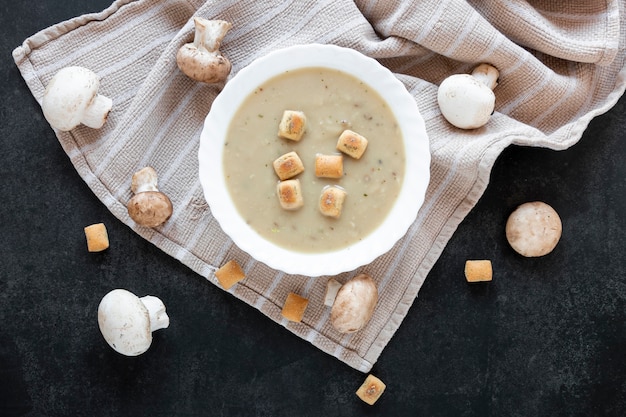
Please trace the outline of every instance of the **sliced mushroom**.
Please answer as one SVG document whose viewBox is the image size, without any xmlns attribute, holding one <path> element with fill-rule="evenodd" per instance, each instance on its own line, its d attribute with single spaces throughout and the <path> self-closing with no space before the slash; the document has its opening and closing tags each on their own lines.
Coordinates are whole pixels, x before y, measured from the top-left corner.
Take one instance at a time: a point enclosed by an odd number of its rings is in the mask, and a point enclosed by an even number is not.
<svg viewBox="0 0 626 417">
<path fill-rule="evenodd" d="M 180 48 L 177 53 L 177 64 L 180 70 L 189 77 L 197 81 L 207 83 L 217 83 L 225 80 L 231 71 L 232 66 L 229 60 L 220 53 L 219 48 L 224 37 L 233 24 L 222 20 L 209 20 L 199 17 L 194 17 L 195 31 L 195 35 L 193 43 L 187 43 Z"/>
<path fill-rule="evenodd" d="M 488 64 L 481 64 L 474 69 L 471 74 L 454 74 L 444 80 L 439 86 L 437 99 L 442 115 L 453 125 L 462 129 L 473 129 L 478 128 L 486 124 L 493 113 L 495 105 L 495 96 L 492 90 L 497 86 L 499 71 L 494 67 Z"/>
<path fill-rule="evenodd" d="M 129 215 L 137 224 L 148 227 L 156 227 L 166 222 L 171 216 L 173 212 L 173 205 L 167 195 L 159 191 L 157 187 L 157 172 L 151 167 L 145 167 L 134 174 L 132 178 L 131 189 L 135 194 L 128 203 L 127 208 Z"/>
<path fill-rule="evenodd" d="M 61 131 L 68 131 L 82 124 L 95 129 L 101 128 L 104 124 L 112 107 L 112 100 L 98 93 L 100 83 L 96 74 L 87 68 L 76 66 L 70 66 L 62 69 L 55 74 L 46 87 L 42 101 L 42 109 L 44 116 L 52 127 Z"/>
<path fill-rule="evenodd" d="M 368 274 L 359 274 L 344 284 L 337 293 L 331 311 L 330 321 L 333 327 L 338 331 L 342 333 L 352 333 L 361 329 L 368 323 L 372 316 L 378 299 L 378 292 L 375 281 Z"/>
</svg>

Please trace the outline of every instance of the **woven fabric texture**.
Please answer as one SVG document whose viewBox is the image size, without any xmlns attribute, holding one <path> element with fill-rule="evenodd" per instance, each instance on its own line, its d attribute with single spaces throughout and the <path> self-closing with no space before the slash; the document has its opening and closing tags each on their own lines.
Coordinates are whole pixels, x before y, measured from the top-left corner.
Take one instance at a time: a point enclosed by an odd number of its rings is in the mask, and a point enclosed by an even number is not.
<svg viewBox="0 0 626 417">
<path fill-rule="evenodd" d="M 55 134 L 81 177 L 116 217 L 162 250 L 218 286 L 213 272 L 230 259 L 237 259 L 248 277 L 228 291 L 303 339 L 359 371 L 369 371 L 404 319 L 427 275 L 460 222 L 474 206 L 489 183 L 490 170 L 501 151 L 511 144 L 564 150 L 578 141 L 590 120 L 610 109 L 624 92 L 625 33 L 623 0 L 522 1 L 494 0 L 488 2 L 456 0 L 428 1 L 264 0 L 118 0 L 102 12 L 80 16 L 36 33 L 14 50 L 13 57 L 34 97 L 40 101 L 46 85 L 58 69 L 75 64 L 92 69 L 101 77 L 101 93 L 113 99 L 114 107 L 104 128 L 97 130 L 82 126 Z M 377 281 L 380 297 L 374 316 L 365 329 L 350 335 L 339 334 L 329 324 L 329 309 L 322 304 L 327 277 L 290 276 L 271 269 L 239 250 L 223 232 L 211 214 L 199 183 L 197 153 L 203 121 L 221 87 L 193 82 L 179 71 L 174 58 L 179 47 L 193 39 L 194 16 L 231 21 L 233 26 L 224 39 L 220 50 L 233 62 L 231 77 L 253 60 L 281 47 L 311 43 L 333 44 L 354 49 L 378 60 L 399 78 L 416 101 L 427 127 L 432 155 L 431 180 L 424 203 L 413 226 L 391 251 L 360 269 L 334 277 L 343 282 L 359 272 L 367 272 Z M 449 74 L 470 72 L 480 62 L 489 62 L 500 70 L 495 112 L 487 126 L 469 132 L 454 128 L 441 117 L 436 100 L 437 87 Z M 160 188 L 171 198 L 175 208 L 172 218 L 164 225 L 154 229 L 136 226 L 127 214 L 126 204 L 131 197 L 130 178 L 135 171 L 148 164 L 158 171 Z M 302 323 L 287 322 L 280 313 L 288 292 L 295 292 L 310 299 Z"/>
</svg>

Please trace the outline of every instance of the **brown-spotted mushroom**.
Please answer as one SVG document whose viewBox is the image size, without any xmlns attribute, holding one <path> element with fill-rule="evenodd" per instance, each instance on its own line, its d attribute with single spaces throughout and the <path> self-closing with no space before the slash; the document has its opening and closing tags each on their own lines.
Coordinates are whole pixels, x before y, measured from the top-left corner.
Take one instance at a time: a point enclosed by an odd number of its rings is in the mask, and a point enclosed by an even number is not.
<svg viewBox="0 0 626 417">
<path fill-rule="evenodd" d="M 173 205 L 167 195 L 158 190 L 157 185 L 157 172 L 151 167 L 145 167 L 135 173 L 132 178 L 131 191 L 135 194 L 128 202 L 127 209 L 130 216 L 137 224 L 148 227 L 156 227 L 166 222 L 171 216 L 173 212 Z"/>
<path fill-rule="evenodd" d="M 562 232 L 562 225 L 561 220 L 557 212 L 549 205 L 540 201 L 534 201 L 525 203 L 516 208 L 509 217 L 506 224 L 506 236 L 509 243 L 514 250 L 525 257 L 539 257 L 549 254 L 556 246 L 560 239 Z"/>
<path fill-rule="evenodd" d="M 378 292 L 376 284 L 372 277 L 366 274 L 359 274 L 341 286 L 338 291 L 333 303 L 330 317 L 331 325 L 338 331 L 342 333 L 352 333 L 361 329 L 368 323 L 372 316 L 378 299 Z"/>
<path fill-rule="evenodd" d="M 194 17 L 195 31 L 194 42 L 183 45 L 178 51 L 176 58 L 179 69 L 187 76 L 196 81 L 207 83 L 217 83 L 226 80 L 231 70 L 232 66 L 229 60 L 222 55 L 219 50 L 222 40 L 232 25 L 230 22 L 219 20 L 210 20 L 200 17 Z"/>
<path fill-rule="evenodd" d="M 480 64 L 469 74 L 454 74 L 445 79 L 439 86 L 437 100 L 442 114 L 448 122 L 461 129 L 474 129 L 485 125 L 489 120 L 494 110 L 495 104 L 495 96 L 492 90 L 496 87 L 499 75 L 499 71 L 494 67 L 488 64 Z"/>
<path fill-rule="evenodd" d="M 41 106 L 45 118 L 52 127 L 61 131 L 68 131 L 82 124 L 95 129 L 101 128 L 104 124 L 112 107 L 112 100 L 98 93 L 100 82 L 98 77 L 92 70 L 78 66 L 70 66 L 59 70 L 48 83 L 44 92 Z"/>
</svg>

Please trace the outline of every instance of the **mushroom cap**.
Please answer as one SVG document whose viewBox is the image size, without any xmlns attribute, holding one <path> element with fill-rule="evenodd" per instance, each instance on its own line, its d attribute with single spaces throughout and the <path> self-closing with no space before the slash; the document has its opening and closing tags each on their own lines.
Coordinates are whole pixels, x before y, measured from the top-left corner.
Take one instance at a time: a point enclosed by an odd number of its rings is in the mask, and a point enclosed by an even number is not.
<svg viewBox="0 0 626 417">
<path fill-rule="evenodd" d="M 474 129 L 482 126 L 488 122 L 495 108 L 495 95 L 491 89 L 470 74 L 455 74 L 445 79 L 439 86 L 437 98 L 441 113 L 450 123 L 457 127 L 464 129 Z"/>
<path fill-rule="evenodd" d="M 225 80 L 232 69 L 232 65 L 228 59 L 218 53 L 204 51 L 199 49 L 193 43 L 189 43 L 184 45 L 178 50 L 176 58 L 179 69 L 190 78 L 197 81 L 207 83 L 217 83 Z"/>
<path fill-rule="evenodd" d="M 157 191 L 147 191 L 139 193 L 132 197 L 127 206 L 128 214 L 137 224 L 148 227 L 156 227 L 164 223 L 171 217 L 173 210 L 173 206 L 170 199 L 164 193 Z"/>
<path fill-rule="evenodd" d="M 562 225 L 561 220 L 557 212 L 549 205 L 543 202 L 537 201 L 522 204 L 513 211 L 509 217 L 506 224 L 506 236 L 509 243 L 514 250 L 525 257 L 537 257 L 546 255 L 552 251 L 559 242 L 562 232 Z"/>
<path fill-rule="evenodd" d="M 150 324 L 149 312 L 138 296 L 124 289 L 114 289 L 104 296 L 98 307 L 98 322 L 101 333 L 108 344 L 116 351 L 127 356 L 136 356 L 146 352 L 152 342 L 152 335 Z"/>
<path fill-rule="evenodd" d="M 92 71 L 86 68 L 77 66 L 70 66 L 62 69 L 57 72 L 46 86 L 42 102 L 42 109 L 44 116 L 51 126 L 62 131 L 68 131 L 79 125 L 87 108 L 97 95 L 99 84 L 99 80 L 96 74 Z"/>
<path fill-rule="evenodd" d="M 330 319 L 332 326 L 338 331 L 342 333 L 352 333 L 357 331 L 364 327 L 370 319 L 374 311 L 378 298 L 378 292 L 375 281 L 368 274 L 359 274 L 347 282 L 339 289 L 332 307 Z"/>
</svg>

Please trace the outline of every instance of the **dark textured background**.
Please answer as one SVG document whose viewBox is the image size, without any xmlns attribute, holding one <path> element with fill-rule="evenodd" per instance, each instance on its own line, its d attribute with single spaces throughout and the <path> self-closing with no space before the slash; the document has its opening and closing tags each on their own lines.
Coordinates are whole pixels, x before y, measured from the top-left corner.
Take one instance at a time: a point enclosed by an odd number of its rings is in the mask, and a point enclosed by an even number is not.
<svg viewBox="0 0 626 417">
<path fill-rule="evenodd" d="M 5 2 L 0 7 L 0 71 L 0 138 L 2 142 L 0 170 L 0 254 L 0 416 L 573 416 L 626 416 L 626 164 L 624 100 L 591 123 L 580 143 L 565 151 L 509 147 L 494 166 L 489 190 L 462 224 L 436 264 L 404 322 L 372 371 L 388 384 L 387 391 L 373 408 L 353 395 L 365 376 L 299 339 L 252 308 L 215 287 L 138 236 L 111 215 L 77 175 L 20 76 L 9 53 L 27 37 L 44 27 L 81 14 L 103 10 L 109 0 Z M 171 327 L 157 332 L 151 349 L 139 358 L 124 358 L 105 345 L 97 327 L 96 310 L 102 295 L 119 286 L 141 295 L 152 294 L 164 299 L 171 319 Z M 553 253 L 541 259 L 523 259 L 510 249 L 503 234 L 507 215 L 519 204 L 531 200 L 546 200 L 560 213 L 564 225 L 563 238 Z M 465 259 L 492 259 L 494 282 L 471 286 L 465 283 L 463 271 Z M 110 234 L 111 248 L 100 255 L 87 253 L 83 226 L 104 221 Z"/>
</svg>

